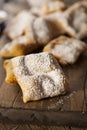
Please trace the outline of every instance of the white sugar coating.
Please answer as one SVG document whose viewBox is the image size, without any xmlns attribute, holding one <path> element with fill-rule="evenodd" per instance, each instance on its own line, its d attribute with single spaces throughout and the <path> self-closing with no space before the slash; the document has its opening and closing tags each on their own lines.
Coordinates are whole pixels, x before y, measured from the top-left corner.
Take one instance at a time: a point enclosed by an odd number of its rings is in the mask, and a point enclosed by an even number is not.
<svg viewBox="0 0 87 130">
<path fill-rule="evenodd" d="M 35 0 L 34 2 L 33 0 L 27 0 L 29 2 L 29 4 L 31 7 L 35 6 L 35 7 L 41 7 L 45 2 L 48 2 L 48 3 L 50 2 L 53 1 L 53 0 Z M 55 0 L 54 0 L 55 1 Z"/>
<path fill-rule="evenodd" d="M 22 11 L 10 21 L 5 30 L 6 34 L 12 39 L 16 39 L 14 38 L 21 36 L 24 32 L 25 29 L 31 20 L 32 21 L 37 17 L 33 16 L 30 12 L 29 14 L 29 11 L 24 11 L 26 10 Z"/>
<path fill-rule="evenodd" d="M 62 10 L 64 10 L 66 6 L 64 2 L 59 0 L 55 0 L 48 2 L 49 1 L 45 1 L 41 6 L 40 4 L 40 7 L 35 6 L 30 9 L 30 11 L 34 14 L 38 16 L 43 16 L 50 13 L 56 12 Z"/>
<path fill-rule="evenodd" d="M 35 74 L 35 73 L 39 72 L 43 72 L 41 71 L 46 72 L 52 71 L 51 70 L 56 68 L 57 66 L 58 68 L 58 63 L 56 61 L 53 57 L 53 56 L 47 53 L 38 53 L 40 54 L 26 56 L 25 59 L 25 63 L 29 70 L 31 70 L 31 72 Z"/>
<path fill-rule="evenodd" d="M 87 37 L 87 28 L 86 30 L 87 26 L 87 1 L 85 0 L 78 2 L 74 4 L 69 8 L 66 10 L 64 14 L 65 14 L 66 20 L 69 27 L 70 28 L 72 28 L 70 29 L 75 31 L 75 33 L 76 37 L 80 39 Z"/>
<path fill-rule="evenodd" d="M 67 41 L 59 41 L 61 42 L 57 45 L 56 43 L 55 47 L 54 47 L 52 52 L 56 54 L 60 57 L 60 55 L 63 59 L 69 63 L 74 63 L 80 54 L 82 52 L 83 52 L 86 46 L 85 43 L 82 42 L 74 39 L 72 38 L 70 39 L 65 40 Z"/>
<path fill-rule="evenodd" d="M 26 102 L 32 100 L 38 100 L 44 98 L 56 96 L 64 93 L 66 90 L 68 86 L 67 87 L 67 82 L 64 74 L 60 66 L 57 61 L 53 56 L 52 54 L 43 52 L 45 53 L 32 54 L 25 56 L 18 57 L 11 59 L 12 64 L 13 68 L 13 71 L 17 81 L 21 88 L 23 93 L 23 101 Z"/>
<path fill-rule="evenodd" d="M 57 1 L 52 1 L 48 3 L 49 2 L 45 2 L 42 7 L 43 13 L 45 14 L 46 13 L 50 13 L 61 10 L 65 8 L 65 3 L 61 1 L 59 1 L 55 0 Z"/>
<path fill-rule="evenodd" d="M 17 67 L 23 67 L 21 66 L 26 67 L 27 67 L 27 69 L 32 75 L 37 73 L 40 72 L 40 73 L 43 72 L 51 72 L 49 71 L 54 70 L 59 67 L 60 68 L 59 64 L 58 63 L 54 57 L 53 59 L 53 56 L 51 54 L 47 53 L 40 53 L 36 54 L 31 54 L 24 57 L 25 56 L 16 57 L 18 58 L 13 58 L 12 61 L 13 65 Z"/>
<path fill-rule="evenodd" d="M 2 10 L 0 10 L 0 24 L 6 21 L 8 17 L 8 16 L 7 12 L 6 12 Z"/>
<path fill-rule="evenodd" d="M 8 43 L 2 48 L 0 52 L 2 53 L 3 50 L 3 53 L 7 51 L 8 52 L 12 51 L 12 48 L 14 48 L 14 46 L 19 45 L 27 45 L 29 43 L 27 37 L 26 36 L 23 36 L 19 37 Z"/>
<path fill-rule="evenodd" d="M 57 19 L 56 19 L 59 24 L 60 22 L 61 28 L 61 30 L 65 33 L 70 35 L 71 36 L 76 37 L 76 33 L 73 27 L 72 29 L 70 25 L 69 27 L 69 21 L 68 23 L 67 14 L 66 16 L 65 12 L 61 12 L 63 11 L 59 12 L 58 12 L 56 16 L 57 16 Z"/>
<path fill-rule="evenodd" d="M 87 48 L 87 45 L 83 42 L 82 42 L 79 40 L 73 38 L 69 38 L 64 36 L 61 36 L 59 37 L 48 44 L 45 48 L 49 48 L 47 50 L 59 59 L 60 63 L 64 64 L 68 64 L 67 63 L 71 64 L 75 62 L 76 62 L 76 61 L 81 53 Z"/>
<path fill-rule="evenodd" d="M 42 13 L 41 8 L 36 7 L 32 7 L 30 10 L 31 13 L 37 16 L 40 16 Z"/>
<path fill-rule="evenodd" d="M 52 32 L 50 24 L 50 22 L 45 19 L 41 17 L 39 19 L 38 17 L 35 21 L 33 26 L 35 34 L 36 34 L 36 38 L 38 43 L 44 45 L 46 44 L 51 40 L 53 36 L 52 37 Z"/>
<path fill-rule="evenodd" d="M 34 38 L 34 34 L 32 33 L 27 33 L 27 35 L 25 35 L 18 37 L 4 45 L 1 49 L 0 51 L 0 55 L 3 57 L 13 57 L 17 56 L 26 54 L 26 52 L 30 53 L 31 52 L 38 48 L 39 46 L 37 42 L 36 44 L 36 40 Z M 18 48 L 18 52 L 17 50 Z M 22 54 L 21 53 L 22 51 Z"/>
<path fill-rule="evenodd" d="M 53 32 L 55 33 L 55 37 L 60 36 L 58 35 L 63 34 L 67 32 L 67 31 L 72 32 L 73 35 L 75 35 L 75 33 L 74 29 L 71 29 L 71 27 L 69 27 L 67 20 L 65 16 L 65 13 L 62 11 L 58 11 L 53 13 L 52 13 L 48 15 L 43 16 L 44 18 L 54 24 L 54 27 Z M 54 32 L 54 30 L 55 30 L 55 31 Z"/>
<path fill-rule="evenodd" d="M 51 10 L 54 9 L 61 8 L 63 6 L 63 2 L 59 1 L 51 1 L 48 5 L 48 6 Z"/>
<path fill-rule="evenodd" d="M 37 17 L 33 15 L 27 11 L 23 11 L 21 12 L 16 16 L 13 18 L 11 22 L 8 23 L 10 24 L 8 24 L 6 29 L 5 30 L 6 34 L 12 39 L 14 39 L 8 43 L 4 45 L 0 52 L 1 56 L 4 57 L 12 57 L 22 55 L 26 53 L 27 52 L 29 53 L 38 48 L 38 45 L 37 45 L 33 29 L 33 22 L 34 22 L 36 18 Z M 18 53 L 17 49 L 21 49 L 20 50 Z M 25 52 L 23 51 L 26 50 Z M 21 21 L 21 25 L 20 23 Z"/>
</svg>

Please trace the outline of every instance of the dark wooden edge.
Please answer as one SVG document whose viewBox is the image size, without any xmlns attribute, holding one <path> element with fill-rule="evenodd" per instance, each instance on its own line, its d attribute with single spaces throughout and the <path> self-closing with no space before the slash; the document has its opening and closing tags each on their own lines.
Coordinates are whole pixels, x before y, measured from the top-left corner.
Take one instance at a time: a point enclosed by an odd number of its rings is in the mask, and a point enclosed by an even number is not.
<svg viewBox="0 0 87 130">
<path fill-rule="evenodd" d="M 20 124 L 22 123 L 27 124 L 31 124 L 36 125 L 34 124 L 41 125 L 48 125 L 55 126 L 53 125 L 60 126 L 66 126 L 81 127 L 87 127 L 87 112 L 83 113 L 79 111 L 80 112 L 76 111 L 72 112 L 67 111 L 63 112 L 65 111 L 48 110 L 30 110 L 24 109 L 18 108 L 20 109 L 9 108 L 11 109 L 7 108 L 0 108 L 0 122 L 13 123 Z"/>
</svg>

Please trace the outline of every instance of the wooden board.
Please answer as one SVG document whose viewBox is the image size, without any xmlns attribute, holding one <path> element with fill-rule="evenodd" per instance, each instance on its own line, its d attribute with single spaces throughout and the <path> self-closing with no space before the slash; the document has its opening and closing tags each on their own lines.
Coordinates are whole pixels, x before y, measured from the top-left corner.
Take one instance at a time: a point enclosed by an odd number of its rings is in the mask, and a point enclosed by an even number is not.
<svg viewBox="0 0 87 130">
<path fill-rule="evenodd" d="M 87 127 L 87 54 L 84 54 L 84 55 L 80 57 L 76 64 L 72 65 L 67 65 L 69 66 L 62 67 L 65 73 L 69 80 L 69 87 L 70 87 L 69 91 L 66 95 L 52 98 L 46 99 L 40 101 L 30 102 L 26 104 L 23 103 L 22 98 L 22 94 L 20 89 L 19 86 L 12 86 L 6 83 L 5 82 L 5 72 L 3 68 L 3 63 L 4 59 L 0 58 L 0 121 L 4 123 L 4 122 L 9 123 L 20 123 L 34 124 L 41 125 L 39 124 L 46 125 L 59 125 L 70 126 L 83 127 Z M 6 44 L 7 39 L 3 38 L 0 38 L 0 47 L 1 49 L 5 42 Z M 66 128 L 60 128 L 63 129 L 68 129 Z M 30 125 L 32 126 L 30 129 L 34 126 Z M 56 130 L 58 129 L 56 128 L 55 128 Z"/>
<path fill-rule="evenodd" d="M 63 66 L 62 67 L 66 75 L 69 80 L 69 92 L 65 95 L 52 98 L 44 99 L 45 100 L 31 102 L 24 104 L 22 100 L 22 94 L 20 89 L 19 86 L 14 86 L 10 85 L 5 82 L 5 72 L 3 67 L 3 63 L 4 59 L 0 58 L 0 121 L 2 121 L 10 123 L 10 122 L 17 123 L 28 123 L 40 125 L 40 124 L 47 125 L 59 125 L 76 126 L 80 126 L 87 127 L 87 54 L 83 54 L 79 59 L 76 64 L 73 65 Z M 4 36 L 0 41 L 4 41 L 6 41 L 5 40 Z M 1 42 L 0 47 L 1 48 L 2 47 L 4 43 L 2 42 Z"/>
</svg>

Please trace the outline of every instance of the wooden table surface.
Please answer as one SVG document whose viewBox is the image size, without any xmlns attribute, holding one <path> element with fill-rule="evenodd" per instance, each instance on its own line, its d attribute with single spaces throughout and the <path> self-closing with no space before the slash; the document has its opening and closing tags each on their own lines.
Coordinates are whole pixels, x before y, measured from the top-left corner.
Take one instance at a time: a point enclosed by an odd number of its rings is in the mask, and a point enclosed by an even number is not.
<svg viewBox="0 0 87 130">
<path fill-rule="evenodd" d="M 80 57 L 76 64 L 63 67 L 63 69 L 65 73 L 69 80 L 69 87 L 70 87 L 69 91 L 66 95 L 48 99 L 43 100 L 34 102 L 30 102 L 26 104 L 23 103 L 22 98 L 22 94 L 20 89 L 19 86 L 12 86 L 6 83 L 5 80 L 5 72 L 3 68 L 3 63 L 4 59 L 0 58 L 0 123 L 0 130 L 86 130 L 87 124 L 87 54 L 85 54 L 81 56 Z M 1 49 L 7 39 L 4 38 L 6 37 L 1 37 L 0 40 L 0 47 Z M 9 5 L 5 5 L 5 9 L 7 9 Z M 85 127 L 83 128 L 73 128 L 75 127 Z M 11 7 L 10 10 L 12 9 Z M 19 9 L 18 7 L 17 10 Z M 61 126 L 63 127 L 58 127 Z"/>
</svg>

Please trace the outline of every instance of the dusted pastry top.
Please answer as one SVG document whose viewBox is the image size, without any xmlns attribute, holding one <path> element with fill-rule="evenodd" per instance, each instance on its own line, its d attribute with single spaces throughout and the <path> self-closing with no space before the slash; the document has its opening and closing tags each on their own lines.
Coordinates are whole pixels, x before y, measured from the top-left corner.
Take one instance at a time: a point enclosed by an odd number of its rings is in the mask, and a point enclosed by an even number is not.
<svg viewBox="0 0 87 130">
<path fill-rule="evenodd" d="M 57 38 L 50 42 L 44 47 L 43 51 L 52 53 L 59 61 L 61 64 L 72 64 L 76 62 L 81 53 L 87 50 L 87 45 L 83 42 L 74 38 L 70 38 L 65 36 L 61 36 Z"/>
<path fill-rule="evenodd" d="M 6 81 L 9 83 L 18 83 L 21 89 L 22 89 L 23 95 L 23 100 L 25 103 L 32 100 L 39 100 L 43 98 L 58 96 L 58 95 L 63 94 L 65 93 L 68 87 L 68 84 L 65 76 L 58 62 L 52 54 L 43 52 L 45 53 L 31 54 L 26 56 L 22 56 L 14 58 L 10 60 L 5 61 L 4 65 L 7 73 Z"/>
</svg>

